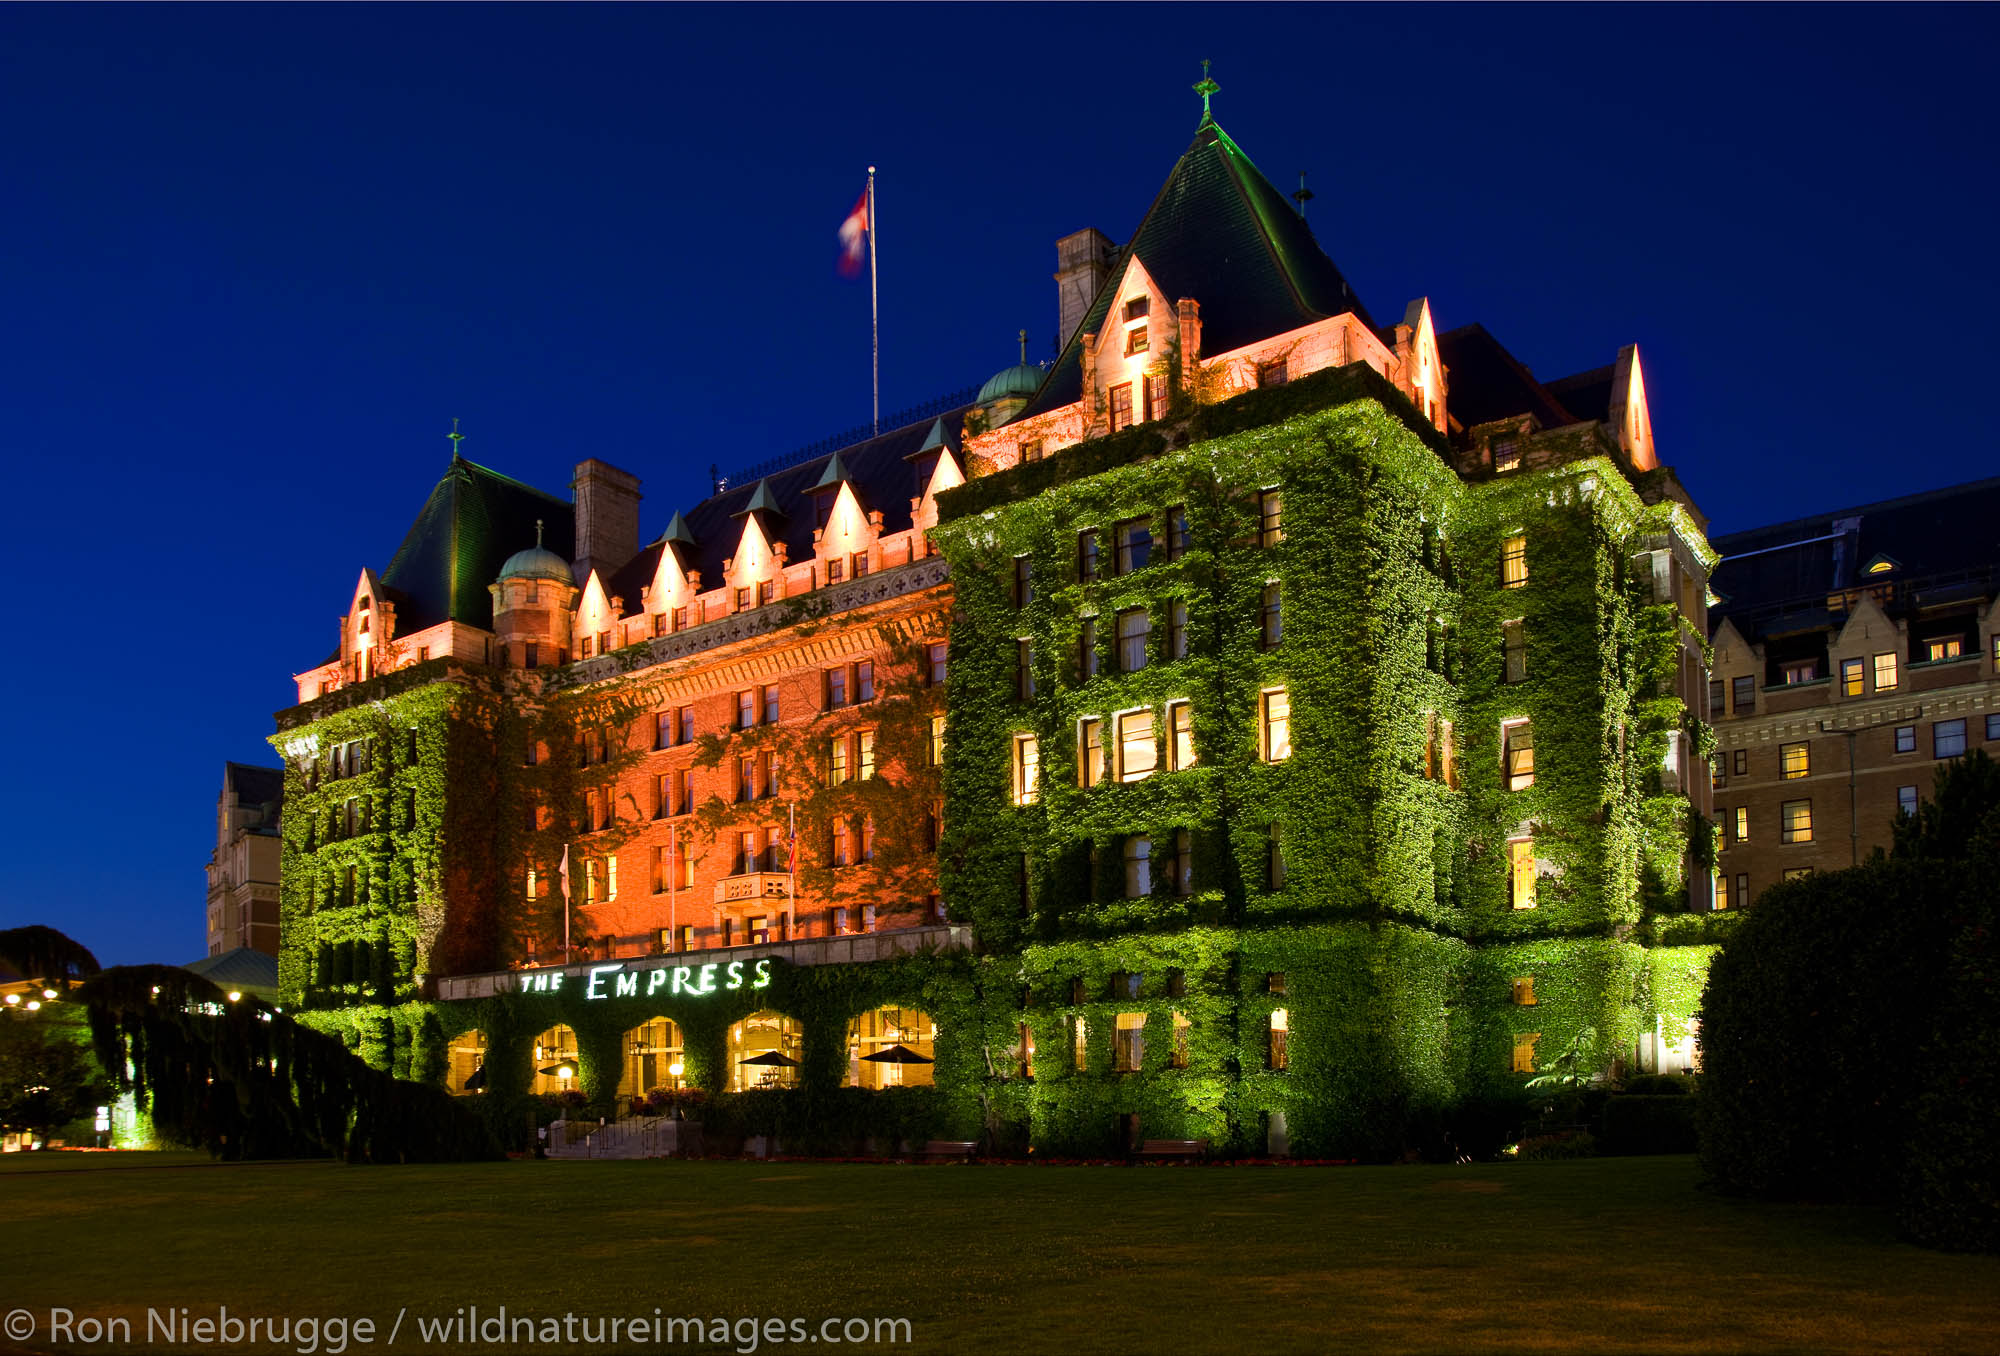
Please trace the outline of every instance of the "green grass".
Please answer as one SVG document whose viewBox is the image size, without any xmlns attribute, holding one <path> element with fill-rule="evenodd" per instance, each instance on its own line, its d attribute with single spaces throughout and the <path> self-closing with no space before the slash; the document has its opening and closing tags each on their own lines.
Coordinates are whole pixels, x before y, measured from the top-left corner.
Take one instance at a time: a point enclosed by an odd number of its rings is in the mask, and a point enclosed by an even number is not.
<svg viewBox="0 0 2000 1356">
<path fill-rule="evenodd" d="M 1656 1158 L 1480 1166 L 1319 1169 L 1004 1167 L 645 1162 L 534 1162 L 393 1169 L 316 1164 L 181 1166 L 179 1157 L 114 1170 L 37 1172 L 10 1160 L 0 1182 L 10 1248 L 0 1275 L 0 1307 L 133 1315 L 142 1342 L 146 1306 L 187 1305 L 200 1312 L 373 1315 L 381 1345 L 398 1310 L 445 1316 L 464 1303 L 525 1313 L 720 1315 L 909 1317 L 920 1351 L 1126 1353 L 1429 1351 L 1990 1351 L 2000 1323 L 2000 1258 L 1937 1254 L 1899 1243 L 1885 1220 L 1860 1210 L 1738 1202 L 1700 1191 L 1691 1158 Z M 406 1326 L 399 1349 L 442 1351 L 420 1343 Z"/>
</svg>

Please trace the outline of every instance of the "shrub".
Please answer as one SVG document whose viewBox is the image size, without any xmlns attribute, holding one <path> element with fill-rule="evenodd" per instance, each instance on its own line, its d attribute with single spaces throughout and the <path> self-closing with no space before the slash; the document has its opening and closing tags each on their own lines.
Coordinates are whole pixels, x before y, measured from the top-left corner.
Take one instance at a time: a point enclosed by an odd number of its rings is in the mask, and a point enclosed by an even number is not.
<svg viewBox="0 0 2000 1356">
<path fill-rule="evenodd" d="M 1596 1138 L 1589 1132 L 1580 1129 L 1530 1137 L 1520 1142 L 1517 1157 L 1522 1160 L 1552 1161 L 1586 1158 L 1596 1156 L 1598 1151 Z"/>
<path fill-rule="evenodd" d="M 1696 1152 L 1695 1104 L 1698 1099 L 1682 1094 L 1621 1094 L 1608 1099 L 1601 1114 L 1602 1150 L 1606 1155 L 1634 1155 Z"/>
<path fill-rule="evenodd" d="M 1681 1096 L 1693 1093 L 1697 1086 L 1695 1077 L 1684 1074 L 1638 1074 L 1626 1079 L 1621 1090 L 1624 1095 L 1658 1095 Z"/>
</svg>

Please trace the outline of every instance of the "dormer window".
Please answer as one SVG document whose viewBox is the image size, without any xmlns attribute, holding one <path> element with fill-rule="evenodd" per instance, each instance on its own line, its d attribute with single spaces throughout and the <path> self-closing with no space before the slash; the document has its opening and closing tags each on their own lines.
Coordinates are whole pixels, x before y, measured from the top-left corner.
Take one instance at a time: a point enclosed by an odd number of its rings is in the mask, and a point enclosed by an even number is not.
<svg viewBox="0 0 2000 1356">
<path fill-rule="evenodd" d="M 1493 470 L 1497 473 L 1510 472 L 1519 468 L 1521 464 L 1520 443 L 1516 437 L 1497 438 L 1492 445 Z"/>
<path fill-rule="evenodd" d="M 1140 324 L 1127 330 L 1126 355 L 1131 356 L 1148 351 L 1148 334 L 1146 325 Z"/>
<path fill-rule="evenodd" d="M 1148 320 L 1150 311 L 1150 300 L 1145 296 L 1137 296 L 1127 300 L 1124 305 L 1124 322 L 1129 323 Z"/>
</svg>

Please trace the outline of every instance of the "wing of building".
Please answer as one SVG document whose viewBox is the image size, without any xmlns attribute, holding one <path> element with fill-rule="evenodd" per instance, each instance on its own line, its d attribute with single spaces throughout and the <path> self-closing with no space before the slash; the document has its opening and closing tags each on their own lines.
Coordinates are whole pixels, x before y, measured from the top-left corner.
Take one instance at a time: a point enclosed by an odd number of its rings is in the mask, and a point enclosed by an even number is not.
<svg viewBox="0 0 2000 1356">
<path fill-rule="evenodd" d="M 615 1110 L 662 1089 L 931 1085 L 923 1132 L 1053 1152 L 1095 1152 L 1144 1139 L 1205 1140 L 1233 1151 L 1393 1154 L 1421 1118 L 1521 1082 L 1572 1044 L 1596 1067 L 1682 1068 L 1713 927 L 1704 651 L 1711 551 L 1695 504 L 1656 454 L 1639 351 L 1627 345 L 1594 370 L 1544 382 L 1479 324 L 1441 329 L 1427 297 L 1371 313 L 1295 207 L 1207 115 L 1123 245 L 1092 229 L 1057 242 L 1061 356 L 1047 369 L 1021 363 L 876 435 L 774 461 L 694 505 L 643 507 L 640 471 L 584 461 L 562 499 L 455 457 L 386 569 L 358 568 L 333 655 L 304 672 L 272 743 L 286 759 L 283 994 L 397 1070 L 495 1100 L 574 1091 Z"/>
</svg>

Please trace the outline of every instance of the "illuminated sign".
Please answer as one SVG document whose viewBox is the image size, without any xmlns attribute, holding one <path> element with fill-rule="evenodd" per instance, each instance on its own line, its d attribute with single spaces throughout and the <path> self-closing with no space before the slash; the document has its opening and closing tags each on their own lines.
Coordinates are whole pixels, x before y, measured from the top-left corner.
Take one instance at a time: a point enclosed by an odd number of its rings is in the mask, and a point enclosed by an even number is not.
<svg viewBox="0 0 2000 1356">
<path fill-rule="evenodd" d="M 519 974 L 517 990 L 523 993 L 555 993 L 562 990 L 566 977 L 583 982 L 585 1000 L 676 995 L 703 995 L 719 991 L 760 990 L 771 984 L 771 959 L 741 960 L 713 963 L 668 965 L 616 962 L 591 966 L 584 974 L 572 975 L 563 969 Z"/>
</svg>

